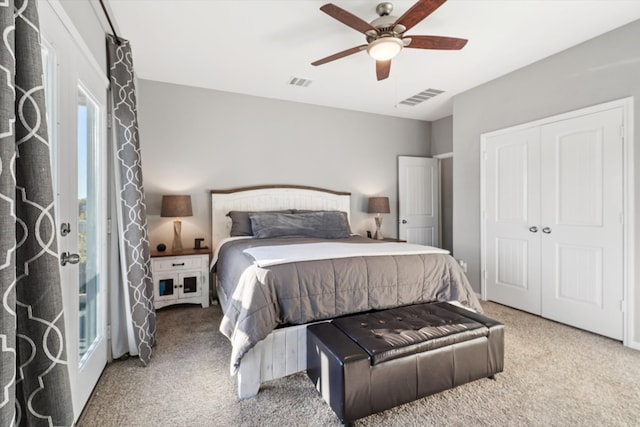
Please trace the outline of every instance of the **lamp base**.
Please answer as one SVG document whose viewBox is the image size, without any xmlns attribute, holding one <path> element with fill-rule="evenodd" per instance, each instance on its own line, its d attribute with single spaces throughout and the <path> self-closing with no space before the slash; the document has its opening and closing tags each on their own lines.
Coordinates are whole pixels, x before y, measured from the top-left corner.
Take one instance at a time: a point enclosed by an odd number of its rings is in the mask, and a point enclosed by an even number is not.
<svg viewBox="0 0 640 427">
<path fill-rule="evenodd" d="M 373 238 L 377 240 L 383 240 L 384 238 L 382 234 L 380 229 L 382 224 L 382 218 L 379 214 L 375 217 L 376 231 Z"/>
<path fill-rule="evenodd" d="M 173 223 L 174 233 L 172 247 L 172 251 L 179 251 L 183 249 L 181 238 L 181 220 L 177 219 L 173 221 Z"/>
</svg>

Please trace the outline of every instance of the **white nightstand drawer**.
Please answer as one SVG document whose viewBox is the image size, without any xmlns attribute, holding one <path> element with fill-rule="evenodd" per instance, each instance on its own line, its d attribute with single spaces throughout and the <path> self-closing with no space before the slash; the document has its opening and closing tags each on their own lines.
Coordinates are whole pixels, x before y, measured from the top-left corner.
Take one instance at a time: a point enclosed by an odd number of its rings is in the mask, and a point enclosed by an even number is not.
<svg viewBox="0 0 640 427">
<path fill-rule="evenodd" d="M 199 269 L 202 267 L 202 263 L 203 257 L 197 256 L 190 256 L 188 257 L 180 257 L 170 258 L 155 260 L 154 265 L 156 271 L 176 271 L 190 269 Z"/>
</svg>

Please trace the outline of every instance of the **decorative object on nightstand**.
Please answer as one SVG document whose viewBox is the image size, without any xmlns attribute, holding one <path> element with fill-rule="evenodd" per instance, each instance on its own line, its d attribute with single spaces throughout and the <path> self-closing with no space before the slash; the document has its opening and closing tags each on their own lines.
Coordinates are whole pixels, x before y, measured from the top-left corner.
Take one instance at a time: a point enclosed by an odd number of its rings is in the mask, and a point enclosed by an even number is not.
<svg viewBox="0 0 640 427">
<path fill-rule="evenodd" d="M 375 217 L 376 231 L 373 238 L 379 240 L 385 239 L 384 238 L 380 230 L 382 222 L 382 218 L 381 214 L 386 214 L 390 213 L 389 197 L 370 197 L 368 201 L 368 213 L 374 213 L 377 215 Z"/>
<path fill-rule="evenodd" d="M 195 238 L 194 241 L 194 249 L 208 249 L 208 247 L 206 246 L 202 246 L 202 242 L 206 239 L 202 238 Z"/>
<path fill-rule="evenodd" d="M 194 215 L 192 212 L 191 195 L 164 195 L 162 198 L 161 217 L 176 217 L 173 222 L 174 230 L 174 234 L 172 248 L 173 251 L 178 251 L 183 249 L 181 238 L 181 222 L 180 217 L 186 217 Z"/>
<path fill-rule="evenodd" d="M 186 303 L 201 304 L 203 308 L 209 306 L 209 272 L 208 268 L 211 254 L 210 249 L 184 249 L 176 253 L 170 251 L 162 252 L 151 251 L 151 266 L 154 285 L 154 308 L 161 308 L 169 305 Z"/>
</svg>

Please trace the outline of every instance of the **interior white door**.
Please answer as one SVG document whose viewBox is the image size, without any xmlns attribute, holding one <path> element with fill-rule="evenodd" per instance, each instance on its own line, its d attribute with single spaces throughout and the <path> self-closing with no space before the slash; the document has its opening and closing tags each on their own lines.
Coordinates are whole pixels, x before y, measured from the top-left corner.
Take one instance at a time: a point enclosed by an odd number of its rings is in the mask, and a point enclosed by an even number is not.
<svg viewBox="0 0 640 427">
<path fill-rule="evenodd" d="M 531 128 L 492 136 L 486 139 L 484 156 L 485 184 L 485 257 L 485 279 L 487 299 L 536 314 L 540 314 L 540 238 L 539 221 L 540 215 L 539 202 L 540 149 L 538 128 Z"/>
<path fill-rule="evenodd" d="M 399 237 L 407 242 L 433 246 L 440 246 L 439 225 L 439 182 L 438 159 L 419 157 L 399 156 L 398 161 L 399 203 Z"/>
<path fill-rule="evenodd" d="M 80 50 L 70 31 L 63 11 L 46 1 L 40 1 L 38 5 L 41 23 L 50 140 L 52 145 L 56 219 L 59 226 L 58 241 L 61 263 L 61 278 L 67 340 L 67 354 L 74 410 L 77 419 L 107 363 L 106 312 L 106 218 L 106 130 L 105 126 L 107 80 Z"/>
<path fill-rule="evenodd" d="M 542 126 L 541 132 L 541 155 L 545 170 L 541 177 L 542 204 L 541 219 L 541 266 L 543 287 L 542 296 L 542 316 L 588 330 L 616 339 L 623 339 L 623 315 L 621 308 L 623 297 L 623 156 L 623 148 L 621 132 L 623 121 L 622 107 Z"/>
</svg>

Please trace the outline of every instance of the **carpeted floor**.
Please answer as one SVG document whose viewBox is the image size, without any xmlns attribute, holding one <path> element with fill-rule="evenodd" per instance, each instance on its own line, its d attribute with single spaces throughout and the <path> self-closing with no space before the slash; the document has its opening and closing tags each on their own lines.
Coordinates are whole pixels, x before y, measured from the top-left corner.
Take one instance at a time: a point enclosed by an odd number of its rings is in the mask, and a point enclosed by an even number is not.
<svg viewBox="0 0 640 427">
<path fill-rule="evenodd" d="M 358 426 L 640 426 L 640 352 L 626 348 L 618 342 L 489 302 L 483 302 L 486 314 L 506 324 L 505 372 L 498 375 L 496 381 L 483 379 L 356 421 Z M 109 364 L 79 422 L 79 426 L 337 426 L 339 422 L 304 374 L 297 374 L 263 385 L 257 397 L 243 401 L 237 401 L 235 378 L 229 375 L 230 344 L 218 331 L 221 314 L 219 305 L 204 309 L 197 306 L 176 306 L 158 311 L 158 335 L 152 363 L 144 369 L 135 358 Z"/>
</svg>

